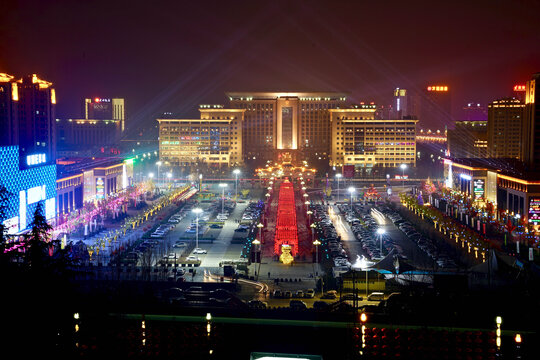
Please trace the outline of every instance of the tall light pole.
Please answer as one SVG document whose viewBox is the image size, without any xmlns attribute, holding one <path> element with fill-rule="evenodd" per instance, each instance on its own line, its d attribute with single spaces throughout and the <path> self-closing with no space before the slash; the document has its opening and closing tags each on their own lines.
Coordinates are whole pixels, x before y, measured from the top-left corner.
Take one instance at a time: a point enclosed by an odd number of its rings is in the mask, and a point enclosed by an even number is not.
<svg viewBox="0 0 540 360">
<path fill-rule="evenodd" d="M 261 242 L 261 243 L 263 242 L 262 233 L 262 228 L 265 226 L 261 223 L 257 224 L 257 226 L 259 230 L 259 239 Z"/>
<path fill-rule="evenodd" d="M 167 175 L 168 183 L 170 183 L 172 177 L 172 173 L 170 172 L 168 172 Z"/>
<path fill-rule="evenodd" d="M 355 188 L 353 187 L 349 187 L 348 190 L 350 194 L 350 201 L 351 211 L 353 208 L 353 195 L 355 191 Z"/>
<path fill-rule="evenodd" d="M 315 240 L 314 242 L 313 240 L 313 245 L 315 245 L 316 249 L 316 262 L 318 265 L 319 260 L 318 262 L 318 246 L 322 244 L 321 243 L 319 240 Z"/>
<path fill-rule="evenodd" d="M 238 175 L 242 172 L 238 169 L 236 169 L 232 172 L 235 174 L 235 200 L 237 200 L 238 181 Z"/>
<path fill-rule="evenodd" d="M 191 211 L 196 214 L 196 248 L 198 248 L 198 244 L 199 226 L 199 215 L 202 211 L 202 209 L 200 208 L 195 208 Z"/>
<path fill-rule="evenodd" d="M 160 161 L 156 162 L 156 164 L 158 169 L 157 172 L 157 178 L 158 186 L 159 188 L 160 174 L 159 176 L 160 169 L 160 165 L 161 167 L 162 163 L 163 162 Z"/>
<path fill-rule="evenodd" d="M 311 223 L 311 215 L 314 213 L 310 210 L 307 211 L 308 219 L 308 223 Z"/>
<path fill-rule="evenodd" d="M 377 231 L 377 233 L 379 237 L 380 243 L 380 247 L 381 257 L 383 256 L 382 247 L 382 235 L 385 234 L 385 230 L 382 228 L 378 228 Z"/>
<path fill-rule="evenodd" d="M 342 176 L 343 175 L 339 173 L 335 175 L 337 179 L 337 202 L 339 202 L 340 196 L 340 180 Z"/>
<path fill-rule="evenodd" d="M 310 225 L 312 237 L 312 242 L 314 239 L 314 231 L 316 227 L 315 223 L 313 223 Z"/>
<path fill-rule="evenodd" d="M 221 214 L 224 214 L 224 191 L 227 186 L 227 184 L 225 183 L 220 183 L 219 186 L 220 187 L 222 188 L 222 210 Z"/>
<path fill-rule="evenodd" d="M 400 167 L 402 171 L 402 188 L 404 192 L 404 172 L 407 167 L 407 165 L 405 164 L 401 164 Z"/>
<path fill-rule="evenodd" d="M 202 191 L 202 181 L 203 175 L 201 174 L 199 174 L 199 191 Z"/>
</svg>

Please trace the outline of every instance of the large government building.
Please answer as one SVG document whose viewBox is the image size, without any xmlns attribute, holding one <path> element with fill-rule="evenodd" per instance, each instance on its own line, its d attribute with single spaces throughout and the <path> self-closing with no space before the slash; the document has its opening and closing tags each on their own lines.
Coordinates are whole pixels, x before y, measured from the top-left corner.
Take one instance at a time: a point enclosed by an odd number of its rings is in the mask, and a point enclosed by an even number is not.
<svg viewBox="0 0 540 360">
<path fill-rule="evenodd" d="M 159 128 L 160 159 L 172 166 L 198 166 L 205 165 L 217 168 L 247 164 L 256 166 L 286 158 L 295 161 L 306 160 L 312 163 L 323 163 L 334 166 L 353 165 L 360 167 L 396 167 L 404 163 L 414 167 L 416 154 L 415 135 L 417 120 L 375 120 L 376 105 L 347 105 L 347 94 L 335 92 L 228 92 L 229 108 L 219 105 L 200 105 L 200 119 L 159 118 Z"/>
</svg>

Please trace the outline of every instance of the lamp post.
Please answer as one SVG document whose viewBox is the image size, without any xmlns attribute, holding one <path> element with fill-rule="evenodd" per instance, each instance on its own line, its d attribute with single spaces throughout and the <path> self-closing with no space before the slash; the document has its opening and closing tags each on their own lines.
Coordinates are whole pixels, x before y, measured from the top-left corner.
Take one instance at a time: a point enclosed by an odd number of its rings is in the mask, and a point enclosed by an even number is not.
<svg viewBox="0 0 540 360">
<path fill-rule="evenodd" d="M 258 225 L 257 223 L 257 227 L 259 230 L 259 238 L 262 243 L 263 241 L 262 232 L 262 228 L 265 226 L 261 223 L 259 223 Z"/>
<path fill-rule="evenodd" d="M 199 223 L 199 215 L 202 211 L 202 209 L 200 208 L 195 208 L 191 211 L 196 214 L 196 248 L 198 248 L 198 237 L 199 233 L 198 229 Z"/>
<path fill-rule="evenodd" d="M 157 178 L 158 186 L 159 188 L 160 174 L 159 176 L 160 169 L 160 165 L 161 167 L 162 163 L 163 162 L 160 161 L 156 162 L 156 164 L 158 169 L 157 172 Z"/>
<path fill-rule="evenodd" d="M 380 243 L 380 247 L 381 257 L 383 256 L 382 249 L 382 235 L 385 234 L 385 230 L 382 228 L 378 228 L 377 231 L 377 233 L 379 237 Z"/>
<path fill-rule="evenodd" d="M 219 186 L 220 187 L 222 188 L 222 209 L 221 214 L 225 213 L 224 212 L 224 191 L 227 186 L 227 184 L 225 183 L 220 183 Z"/>
<path fill-rule="evenodd" d="M 353 187 L 349 187 L 348 190 L 350 194 L 350 201 L 351 211 L 353 208 L 353 195 L 355 191 L 355 188 Z"/>
<path fill-rule="evenodd" d="M 315 245 L 316 249 L 316 262 L 318 265 L 318 246 L 322 244 L 321 243 L 319 240 L 315 240 L 314 242 L 313 240 L 313 245 Z M 318 274 L 318 271 L 317 272 Z"/>
<path fill-rule="evenodd" d="M 238 182 L 238 175 L 242 172 L 238 169 L 236 169 L 232 172 L 235 174 L 235 202 L 237 199 Z"/>
<path fill-rule="evenodd" d="M 401 164 L 400 167 L 402 171 L 402 188 L 404 192 L 404 172 L 407 167 L 407 165 L 405 164 Z"/>
<path fill-rule="evenodd" d="M 339 202 L 340 196 L 340 180 L 342 176 L 343 175 L 339 173 L 335 175 L 337 179 L 337 202 Z"/>
<path fill-rule="evenodd" d="M 203 175 L 201 174 L 199 174 L 199 191 L 202 191 L 202 181 Z"/>
<path fill-rule="evenodd" d="M 172 173 L 170 172 L 168 172 L 167 175 L 168 182 L 169 184 L 172 177 Z"/>
<path fill-rule="evenodd" d="M 254 244 L 256 248 L 255 251 L 255 253 L 259 252 L 259 254 L 261 250 L 260 249 L 261 241 L 257 239 L 256 239 L 252 241 L 252 244 Z M 259 268 L 257 272 L 256 270 L 256 281 L 258 281 L 258 277 L 260 272 L 260 263 L 261 265 L 260 257 L 260 253 L 259 255 Z M 255 260 L 257 260 L 257 256 L 255 256 Z M 257 261 L 254 262 L 257 263 Z"/>
<path fill-rule="evenodd" d="M 316 227 L 315 223 L 313 223 L 310 225 L 312 237 L 312 242 L 314 239 L 314 231 Z"/>
<path fill-rule="evenodd" d="M 151 179 L 155 178 L 154 177 L 154 173 L 150 172 L 152 173 L 149 173 L 148 177 Z"/>
<path fill-rule="evenodd" d="M 307 211 L 308 219 L 308 223 L 311 223 L 311 215 L 314 213 L 310 210 Z"/>
</svg>

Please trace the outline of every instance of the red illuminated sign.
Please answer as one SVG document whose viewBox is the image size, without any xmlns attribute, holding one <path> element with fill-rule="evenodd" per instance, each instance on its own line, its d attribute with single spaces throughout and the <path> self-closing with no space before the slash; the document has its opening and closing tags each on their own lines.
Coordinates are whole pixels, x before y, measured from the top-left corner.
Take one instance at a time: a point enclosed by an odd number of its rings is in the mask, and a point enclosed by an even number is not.
<svg viewBox="0 0 540 360">
<path fill-rule="evenodd" d="M 513 89 L 514 91 L 518 92 L 522 92 L 526 91 L 526 86 L 524 85 L 515 85 Z"/>
<path fill-rule="evenodd" d="M 448 90 L 448 86 L 428 86 L 427 89 L 427 91 L 442 92 L 447 92 Z"/>
</svg>

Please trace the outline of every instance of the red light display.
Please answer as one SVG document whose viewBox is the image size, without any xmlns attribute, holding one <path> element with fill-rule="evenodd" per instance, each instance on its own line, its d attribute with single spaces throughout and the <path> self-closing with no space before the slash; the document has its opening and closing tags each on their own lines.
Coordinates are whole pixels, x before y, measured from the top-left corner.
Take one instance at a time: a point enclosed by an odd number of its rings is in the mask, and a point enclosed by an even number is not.
<svg viewBox="0 0 540 360">
<path fill-rule="evenodd" d="M 515 85 L 513 89 L 514 91 L 518 92 L 522 92 L 526 91 L 526 86 L 524 85 Z"/>
<path fill-rule="evenodd" d="M 282 245 L 289 245 L 291 248 L 291 255 L 295 257 L 298 252 L 298 237 L 296 217 L 295 202 L 293 184 L 289 182 L 285 182 L 280 185 L 275 235 L 274 242 L 274 253 L 280 256 Z"/>
</svg>

